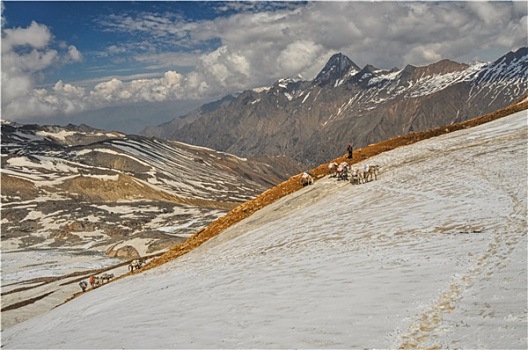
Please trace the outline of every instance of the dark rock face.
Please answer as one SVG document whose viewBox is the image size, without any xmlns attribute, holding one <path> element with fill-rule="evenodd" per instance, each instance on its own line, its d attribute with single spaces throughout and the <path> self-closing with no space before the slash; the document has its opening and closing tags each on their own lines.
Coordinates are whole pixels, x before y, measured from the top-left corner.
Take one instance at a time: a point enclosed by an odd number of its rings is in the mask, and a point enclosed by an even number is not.
<svg viewBox="0 0 528 350">
<path fill-rule="evenodd" d="M 381 70 L 369 64 L 360 70 L 349 58 L 341 54 L 334 55 L 313 81 L 280 80 L 269 88 L 243 92 L 230 102 L 218 103 L 216 108 L 195 111 L 192 115 L 192 121 L 178 128 L 172 128 L 167 124 L 145 130 L 145 134 L 209 147 L 246 157 L 257 156 L 287 156 L 306 166 L 314 166 L 344 154 L 346 146 L 351 141 L 357 148 L 392 137 L 461 121 L 506 107 L 524 94 L 528 89 L 528 48 L 521 48 L 515 52 L 511 52 L 491 63 L 470 65 L 445 60 L 423 67 L 408 66 L 403 69 Z"/>
<path fill-rule="evenodd" d="M 340 53 L 339 53 L 332 56 L 322 70 L 316 77 L 313 82 L 315 85 L 323 87 L 324 86 L 334 86 L 339 85 L 341 81 L 356 74 L 360 69 L 357 65 L 351 61 L 348 57 Z"/>
</svg>

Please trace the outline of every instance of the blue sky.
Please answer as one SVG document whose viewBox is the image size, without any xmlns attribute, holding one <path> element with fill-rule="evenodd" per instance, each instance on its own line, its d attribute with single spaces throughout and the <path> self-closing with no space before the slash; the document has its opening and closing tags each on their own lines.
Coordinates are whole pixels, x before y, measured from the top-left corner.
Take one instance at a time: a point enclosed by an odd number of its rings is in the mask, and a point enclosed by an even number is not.
<svg viewBox="0 0 528 350">
<path fill-rule="evenodd" d="M 63 1 L 54 2 L 4 1 L 2 5 L 2 119 L 24 123 L 57 124 L 78 123 L 128 132 L 137 132 L 147 125 L 155 125 L 186 113 L 191 109 L 232 92 L 269 85 L 282 77 L 301 77 L 309 81 L 319 72 L 332 54 L 342 52 L 360 66 L 371 64 L 381 68 L 403 67 L 407 64 L 424 65 L 446 58 L 461 62 L 474 60 L 491 61 L 509 51 L 527 45 L 527 1 L 501 2 L 370 2 L 351 1 L 281 2 L 255 1 L 251 2 L 153 1 L 126 2 L 89 1 L 85 2 Z"/>
</svg>

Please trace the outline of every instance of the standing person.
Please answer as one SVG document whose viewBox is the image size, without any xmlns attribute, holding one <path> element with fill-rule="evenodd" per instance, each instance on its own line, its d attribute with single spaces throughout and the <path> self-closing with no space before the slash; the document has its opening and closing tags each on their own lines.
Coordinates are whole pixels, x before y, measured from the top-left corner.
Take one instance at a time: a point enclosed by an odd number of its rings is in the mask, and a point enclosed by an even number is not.
<svg viewBox="0 0 528 350">
<path fill-rule="evenodd" d="M 79 284 L 83 292 L 85 292 L 87 287 L 87 282 L 83 280 L 83 282 L 82 280 Z"/>
<path fill-rule="evenodd" d="M 353 148 L 352 143 L 349 143 L 348 147 L 347 148 L 348 154 L 348 158 L 351 159 L 353 155 Z"/>
<path fill-rule="evenodd" d="M 93 289 L 95 284 L 95 279 L 93 275 L 91 275 L 89 281 L 89 282 L 92 287 Z"/>
</svg>

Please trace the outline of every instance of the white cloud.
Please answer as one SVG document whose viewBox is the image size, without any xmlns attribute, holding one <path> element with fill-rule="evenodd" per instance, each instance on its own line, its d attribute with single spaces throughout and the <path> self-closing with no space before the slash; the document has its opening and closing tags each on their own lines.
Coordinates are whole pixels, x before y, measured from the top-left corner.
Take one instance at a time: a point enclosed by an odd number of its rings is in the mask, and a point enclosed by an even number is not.
<svg viewBox="0 0 528 350">
<path fill-rule="evenodd" d="M 288 45 L 285 49 L 281 51 L 277 59 L 277 66 L 286 73 L 286 76 L 294 76 L 302 71 L 307 67 L 311 67 L 318 57 L 325 52 L 324 48 L 312 41 L 304 40 L 296 41 Z"/>
<path fill-rule="evenodd" d="M 439 53 L 441 48 L 441 44 L 432 44 L 428 45 L 412 48 L 407 54 L 405 54 L 404 58 L 406 61 L 431 62 L 435 62 L 441 60 L 443 57 Z"/>
<path fill-rule="evenodd" d="M 69 58 L 74 61 L 81 61 L 82 59 L 82 54 L 78 51 L 76 47 L 72 45 L 70 45 L 69 47 L 68 45 L 68 50 Z"/>
<path fill-rule="evenodd" d="M 33 21 L 29 27 L 25 28 L 3 29 L 2 45 L 6 50 L 10 50 L 15 47 L 27 45 L 35 49 L 42 49 L 46 47 L 51 39 L 52 36 L 49 30 L 46 26 L 39 24 Z"/>
<path fill-rule="evenodd" d="M 223 46 L 209 54 L 203 55 L 200 58 L 197 67 L 197 72 L 201 75 L 211 84 L 213 84 L 223 88 L 232 88 L 237 89 L 245 87 L 251 73 L 251 68 L 250 63 L 245 55 L 239 51 L 231 51 L 227 46 Z"/>
<path fill-rule="evenodd" d="M 85 94 L 85 90 L 82 88 L 76 87 L 70 84 L 65 84 L 61 81 L 58 81 L 53 88 L 54 92 L 60 93 L 66 96 L 79 97 L 83 97 Z"/>
<path fill-rule="evenodd" d="M 501 24 L 505 18 L 507 18 L 508 13 L 510 10 L 508 7 L 496 6 L 491 3 L 483 2 L 467 2 L 467 8 L 475 14 L 479 20 L 483 22 L 485 25 L 496 24 L 494 25 Z"/>
<path fill-rule="evenodd" d="M 28 28 L 20 28 L 2 29 L 2 115 L 14 120 L 35 115 L 49 116 L 54 114 L 61 109 L 65 111 L 73 112 L 80 104 L 75 101 L 76 95 L 73 101 L 65 101 L 61 99 L 61 95 L 53 96 L 53 92 L 34 88 L 38 76 L 44 70 L 58 63 L 62 57 L 57 50 L 51 48 L 53 37 L 48 27 L 33 21 Z M 69 46 L 66 60 L 79 61 L 82 56 L 75 46 Z"/>
</svg>

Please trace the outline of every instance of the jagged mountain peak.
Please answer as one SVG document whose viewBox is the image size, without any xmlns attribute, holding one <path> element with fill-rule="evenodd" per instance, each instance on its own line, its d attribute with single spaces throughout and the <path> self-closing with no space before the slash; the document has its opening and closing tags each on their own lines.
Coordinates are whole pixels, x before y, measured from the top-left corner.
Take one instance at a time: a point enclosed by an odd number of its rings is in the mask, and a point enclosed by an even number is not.
<svg viewBox="0 0 528 350">
<path fill-rule="evenodd" d="M 522 47 L 515 51 L 511 51 L 493 62 L 493 64 L 498 64 L 500 63 L 509 64 L 514 61 L 522 59 L 527 60 L 528 60 L 528 47 Z"/>
<path fill-rule="evenodd" d="M 360 69 L 356 64 L 345 55 L 341 53 L 337 53 L 330 58 L 325 66 L 317 76 L 314 80 L 314 84 L 320 86 L 338 85 L 344 81 L 346 77 L 357 73 Z"/>
<path fill-rule="evenodd" d="M 455 72 L 461 72 L 469 68 L 469 65 L 462 63 L 460 63 L 446 59 L 424 66 L 407 65 L 400 73 L 400 79 L 407 81 L 411 81 L 415 82 L 421 79 L 432 76 L 437 75 L 443 75 Z"/>
<path fill-rule="evenodd" d="M 334 65 L 353 64 L 353 62 L 345 55 L 341 53 L 337 53 L 333 55 L 332 55 L 328 62 L 327 61 L 327 66 L 330 65 Z"/>
<path fill-rule="evenodd" d="M 515 51 L 511 51 L 497 59 L 495 61 L 483 66 L 478 75 L 474 80 L 474 84 L 480 84 L 492 81 L 501 81 L 509 86 L 514 82 L 526 81 L 526 77 L 528 77 L 528 47 L 523 47 Z"/>
<path fill-rule="evenodd" d="M 363 86 L 367 86 L 372 78 L 376 77 L 381 71 L 380 69 L 372 65 L 368 64 L 367 63 L 360 71 L 356 72 L 352 78 L 352 79 L 347 82 L 350 84 L 357 84 Z"/>
<path fill-rule="evenodd" d="M 380 69 L 372 65 L 368 64 L 359 72 L 359 75 L 362 75 L 366 73 L 369 74 L 373 74 L 378 71 Z"/>
</svg>

